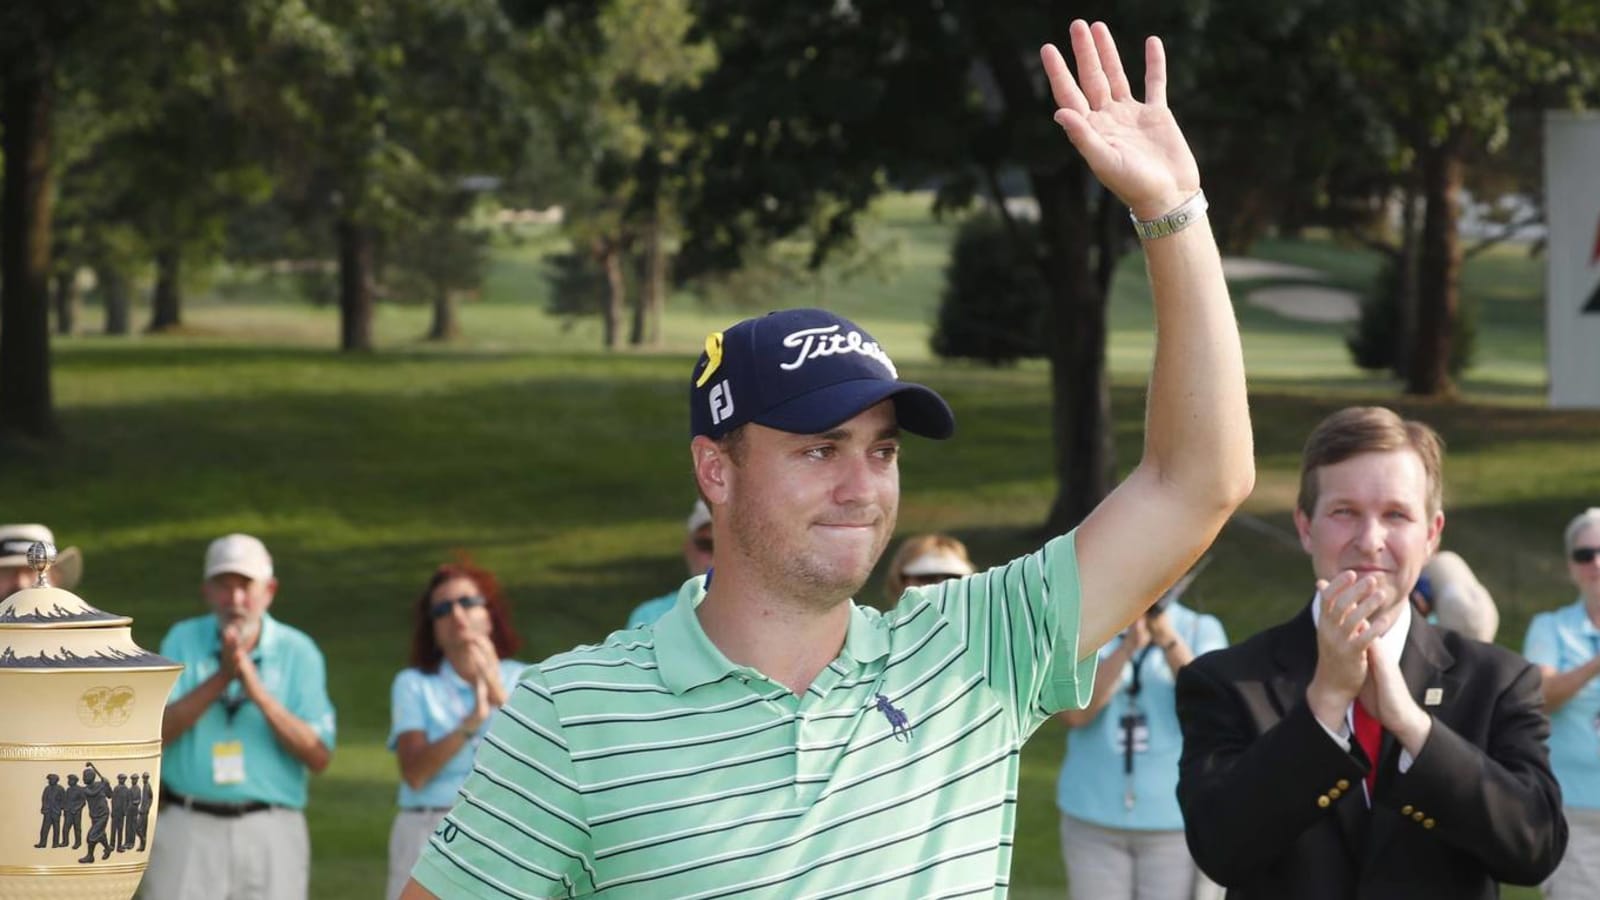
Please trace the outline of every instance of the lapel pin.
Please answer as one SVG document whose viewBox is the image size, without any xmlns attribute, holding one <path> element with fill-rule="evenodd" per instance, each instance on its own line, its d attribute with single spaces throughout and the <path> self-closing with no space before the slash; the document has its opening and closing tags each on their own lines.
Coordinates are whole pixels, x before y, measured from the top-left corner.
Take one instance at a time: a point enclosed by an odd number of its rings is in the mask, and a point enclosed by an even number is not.
<svg viewBox="0 0 1600 900">
<path fill-rule="evenodd" d="M 1437 706 L 1441 704 L 1443 696 L 1443 692 L 1441 688 L 1433 687 L 1435 688 L 1429 688 L 1425 691 L 1424 702 L 1424 706 Z"/>
</svg>

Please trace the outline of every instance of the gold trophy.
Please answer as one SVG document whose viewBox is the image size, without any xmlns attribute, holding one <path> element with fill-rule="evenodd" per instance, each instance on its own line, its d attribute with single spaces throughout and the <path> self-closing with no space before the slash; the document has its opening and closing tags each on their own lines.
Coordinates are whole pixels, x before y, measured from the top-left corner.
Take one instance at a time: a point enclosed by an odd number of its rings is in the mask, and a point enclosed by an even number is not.
<svg viewBox="0 0 1600 900">
<path fill-rule="evenodd" d="M 156 823 L 160 778 L 162 717 L 167 698 L 182 666 L 138 647 L 131 638 L 131 619 L 98 610 L 71 592 L 50 586 L 48 573 L 55 560 L 55 547 L 40 541 L 28 550 L 28 563 L 36 573 L 36 584 L 0 601 L 0 783 L 0 794 L 11 813 L 0 818 L 0 900 L 129 900 L 147 868 Z"/>
</svg>

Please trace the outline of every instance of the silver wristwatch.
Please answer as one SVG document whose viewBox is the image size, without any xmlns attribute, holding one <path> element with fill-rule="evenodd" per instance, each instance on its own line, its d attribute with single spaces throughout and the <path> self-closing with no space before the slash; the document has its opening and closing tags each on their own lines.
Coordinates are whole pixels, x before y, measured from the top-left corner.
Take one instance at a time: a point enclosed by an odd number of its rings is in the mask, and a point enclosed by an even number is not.
<svg viewBox="0 0 1600 900">
<path fill-rule="evenodd" d="M 1146 221 L 1138 219 L 1131 210 L 1129 214 L 1138 237 L 1142 240 L 1152 240 L 1172 235 L 1184 229 L 1206 214 L 1208 204 L 1202 190 L 1196 193 L 1173 209 L 1155 219 Z"/>
</svg>

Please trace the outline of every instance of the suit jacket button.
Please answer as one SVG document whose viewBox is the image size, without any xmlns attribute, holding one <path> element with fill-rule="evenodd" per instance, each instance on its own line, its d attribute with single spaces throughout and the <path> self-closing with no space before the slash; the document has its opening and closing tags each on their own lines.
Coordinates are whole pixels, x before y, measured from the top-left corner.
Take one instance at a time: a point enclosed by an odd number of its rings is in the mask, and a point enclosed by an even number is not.
<svg viewBox="0 0 1600 900">
<path fill-rule="evenodd" d="M 1330 797 L 1326 794 L 1325 794 L 1318 797 L 1317 804 L 1320 808 L 1327 808 L 1331 802 Z"/>
<path fill-rule="evenodd" d="M 1425 829 L 1431 829 L 1435 827 L 1436 823 L 1434 819 L 1430 818 L 1426 818 L 1422 824 Z"/>
<path fill-rule="evenodd" d="M 1414 809 L 1413 805 L 1407 804 L 1401 807 L 1400 811 L 1403 816 L 1409 816 L 1413 813 Z"/>
<path fill-rule="evenodd" d="M 1330 789 L 1327 794 L 1329 798 L 1336 800 L 1342 795 L 1342 791 L 1336 787 Z"/>
<path fill-rule="evenodd" d="M 1425 814 L 1420 810 L 1413 813 L 1412 816 L 1413 821 L 1422 822 L 1425 818 Z"/>
<path fill-rule="evenodd" d="M 1337 786 L 1340 791 L 1348 790 L 1350 786 L 1350 782 L 1346 779 L 1338 779 Z"/>
</svg>

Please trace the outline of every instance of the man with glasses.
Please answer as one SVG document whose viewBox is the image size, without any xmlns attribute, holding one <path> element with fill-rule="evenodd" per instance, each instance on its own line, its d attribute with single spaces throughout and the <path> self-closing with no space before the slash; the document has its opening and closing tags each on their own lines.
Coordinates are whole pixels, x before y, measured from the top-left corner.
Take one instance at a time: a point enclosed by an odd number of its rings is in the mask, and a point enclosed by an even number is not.
<svg viewBox="0 0 1600 900">
<path fill-rule="evenodd" d="M 686 534 L 682 551 L 690 579 L 697 579 L 704 575 L 712 566 L 714 544 L 711 514 L 703 499 L 696 501 L 686 521 Z M 670 592 L 643 602 L 633 610 L 627 621 L 626 628 L 633 628 L 653 623 L 676 604 L 680 591 L 676 588 Z"/>
<path fill-rule="evenodd" d="M 309 636 L 276 620 L 268 612 L 278 588 L 271 558 L 261 540 L 245 534 L 231 534 L 212 541 L 204 558 L 202 593 L 211 613 L 176 623 L 163 640 L 159 653 L 184 665 L 164 714 L 161 813 L 141 896 L 155 900 L 212 900 L 243 897 L 294 900 L 308 895 L 310 849 L 304 814 L 309 773 L 324 771 L 330 761 L 335 737 L 335 712 L 327 693 L 325 658 Z"/>
</svg>

